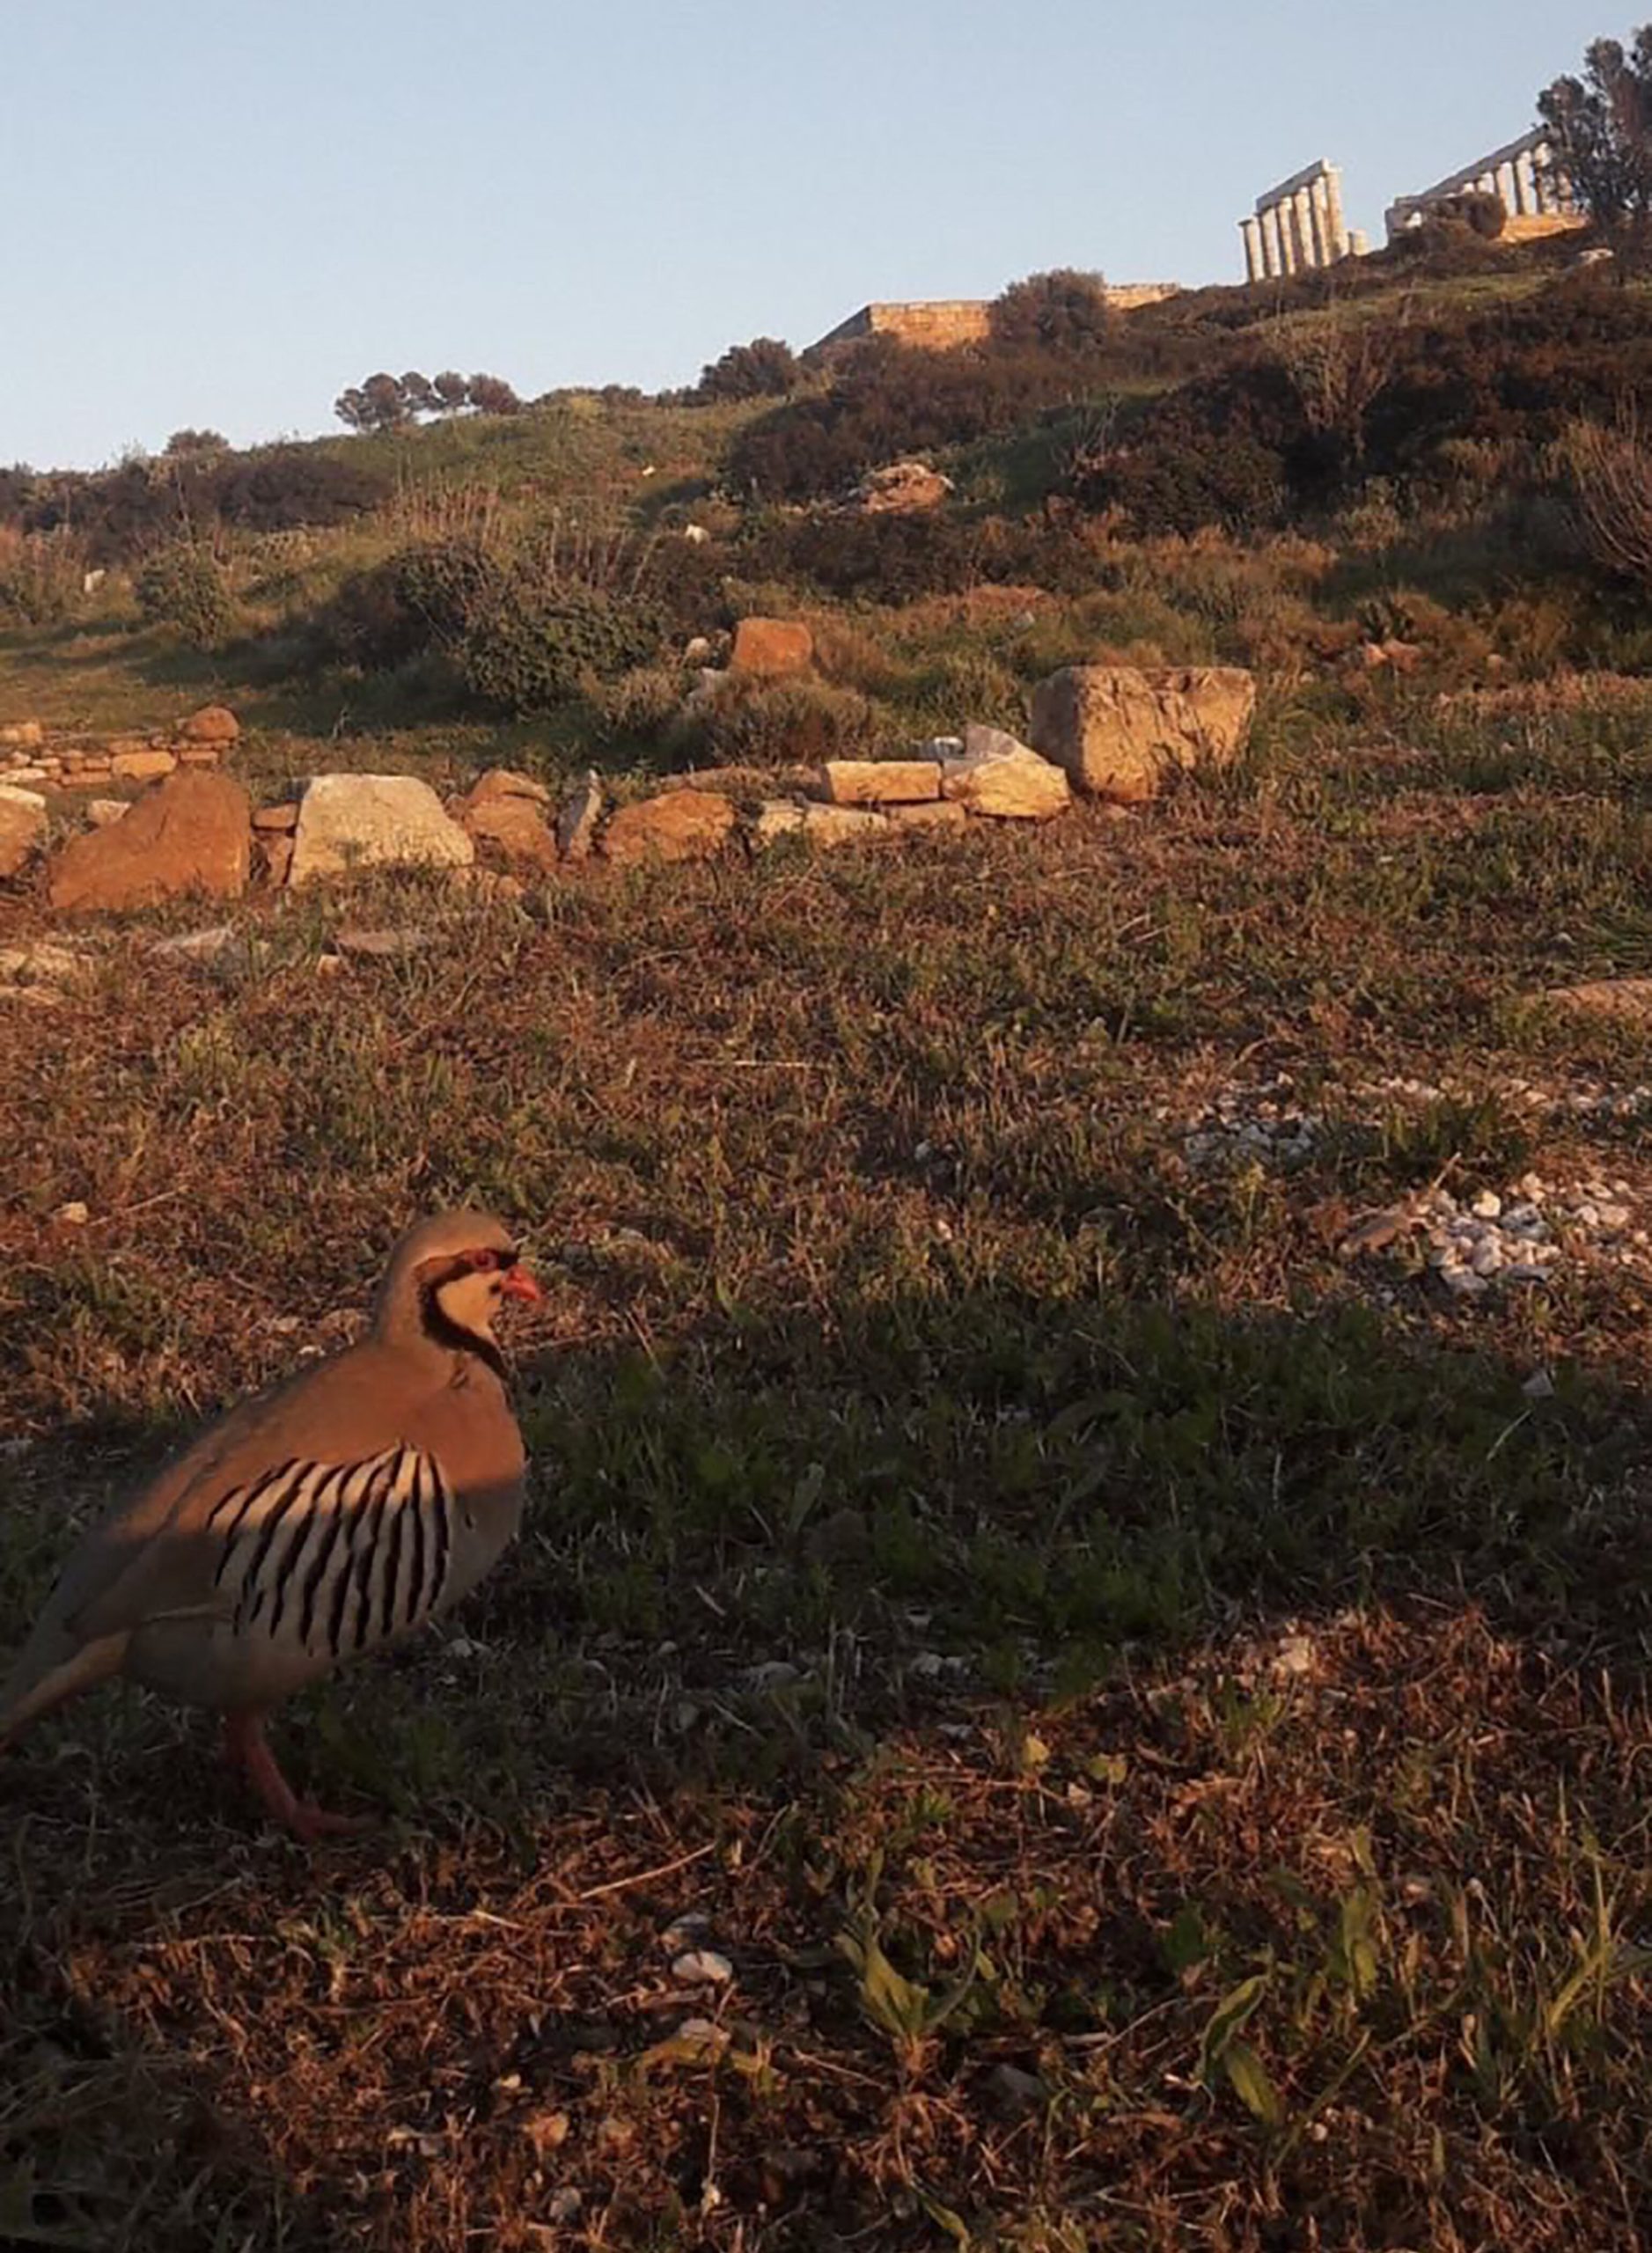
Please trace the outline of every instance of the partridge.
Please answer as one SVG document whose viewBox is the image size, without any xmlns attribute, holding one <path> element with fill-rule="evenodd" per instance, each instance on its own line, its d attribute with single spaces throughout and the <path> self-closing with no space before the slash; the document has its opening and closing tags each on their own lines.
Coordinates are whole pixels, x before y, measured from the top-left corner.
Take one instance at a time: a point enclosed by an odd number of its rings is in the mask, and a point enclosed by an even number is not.
<svg viewBox="0 0 1652 2253">
<path fill-rule="evenodd" d="M 400 1239 L 380 1284 L 367 1334 L 358 1342 L 225 1414 L 73 1553 L 0 1694 L 0 1749 L 33 1719 L 106 1677 L 125 1675 L 176 1701 L 223 1713 L 228 1752 L 275 1819 L 306 1840 L 360 1825 L 297 1798 L 283 1775 L 264 1735 L 265 1716 L 282 1699 L 340 1664 L 409 1634 L 459 1600 L 495 1563 L 520 1523 L 526 1460 L 493 1325 L 503 1301 L 541 1296 L 497 1219 L 463 1210 L 421 1221 Z"/>
</svg>

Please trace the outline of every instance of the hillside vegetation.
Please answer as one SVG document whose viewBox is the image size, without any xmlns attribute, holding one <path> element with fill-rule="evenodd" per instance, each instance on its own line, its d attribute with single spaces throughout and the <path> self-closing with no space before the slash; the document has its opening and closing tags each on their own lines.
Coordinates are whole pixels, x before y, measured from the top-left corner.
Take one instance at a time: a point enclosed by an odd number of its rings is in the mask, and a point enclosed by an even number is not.
<svg viewBox="0 0 1652 2253">
<path fill-rule="evenodd" d="M 973 719 L 1024 726 L 1032 683 L 1074 660 L 1252 665 L 1262 695 L 1245 761 L 1126 817 L 1090 804 L 1053 826 L 648 871 L 563 867 L 510 905 L 423 877 L 248 899 L 209 964 L 150 951 L 198 911 L 70 932 L 23 885 L 0 901 L 0 945 L 72 944 L 51 1002 L 5 1002 L 0 1215 L 0 1642 L 19 1635 L 71 1532 L 210 1409 L 350 1333 L 386 1248 L 415 1209 L 477 1199 L 519 1222 L 548 1297 L 510 1338 L 535 1471 L 523 1544 L 457 1619 L 282 1717 L 283 1755 L 319 1796 L 383 1812 L 384 1833 L 309 1856 L 261 1833 L 216 1770 L 206 1725 L 131 1694 L 67 1711 L 0 1763 L 0 2241 L 131 2253 L 567 2247 L 1199 2253 L 1636 2253 L 1652 2233 L 1647 2027 L 1652 1056 L 1647 1014 L 1593 1014 L 1555 991 L 1652 973 L 1652 465 L 1628 408 L 1652 371 L 1652 293 L 1458 231 L 1332 277 L 1187 295 L 1101 328 L 931 358 L 881 345 L 752 400 L 560 396 L 505 416 L 4 486 L 0 716 L 130 726 L 226 700 L 255 782 L 330 767 L 606 769 L 620 795 L 660 772 L 891 750 Z M 816 673 L 692 694 L 731 625 L 754 613 L 811 620 Z M 916 454 L 952 481 L 935 510 L 878 516 L 845 501 L 865 472 Z M 1535 1249 L 1450 1287 L 1429 1246 L 1496 1223 Z M 340 953 L 341 922 L 431 936 L 405 956 Z"/>
</svg>

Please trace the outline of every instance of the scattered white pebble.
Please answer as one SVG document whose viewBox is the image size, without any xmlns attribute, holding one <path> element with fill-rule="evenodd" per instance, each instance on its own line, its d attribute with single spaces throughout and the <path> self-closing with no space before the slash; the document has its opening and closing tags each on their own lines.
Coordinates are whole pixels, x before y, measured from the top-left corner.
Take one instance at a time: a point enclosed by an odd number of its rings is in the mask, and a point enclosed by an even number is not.
<svg viewBox="0 0 1652 2253">
<path fill-rule="evenodd" d="M 672 1965 L 673 1977 L 686 1985 L 723 1985 L 733 1979 L 733 1967 L 727 1958 L 716 1950 L 697 1948 L 677 1957 Z"/>
</svg>

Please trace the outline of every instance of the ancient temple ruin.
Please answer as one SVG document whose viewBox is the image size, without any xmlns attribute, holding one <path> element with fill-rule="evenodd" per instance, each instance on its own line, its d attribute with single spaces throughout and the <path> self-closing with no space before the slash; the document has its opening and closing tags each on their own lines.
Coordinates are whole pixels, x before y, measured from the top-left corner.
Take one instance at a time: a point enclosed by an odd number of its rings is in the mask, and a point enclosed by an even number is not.
<svg viewBox="0 0 1652 2253">
<path fill-rule="evenodd" d="M 1432 209 L 1458 195 L 1476 192 L 1497 195 L 1507 215 L 1504 232 L 1506 239 L 1529 239 L 1582 224 L 1582 216 L 1567 188 L 1545 129 L 1538 128 L 1457 171 L 1422 192 L 1396 199 L 1384 214 L 1388 241 L 1424 221 Z"/>
<path fill-rule="evenodd" d="M 1332 265 L 1351 255 L 1363 255 L 1367 246 L 1364 236 L 1344 224 L 1340 170 L 1322 158 L 1296 173 L 1257 199 L 1254 215 L 1238 222 L 1244 237 L 1248 281 L 1254 282 Z"/>
<path fill-rule="evenodd" d="M 1579 226 L 1583 219 L 1541 127 L 1461 168 L 1423 191 L 1398 198 L 1384 214 L 1389 243 L 1461 195 L 1478 192 L 1496 195 L 1506 212 L 1503 239 L 1516 243 Z M 1367 238 L 1344 223 L 1340 169 L 1322 160 L 1295 173 L 1257 199 L 1254 214 L 1238 222 L 1244 239 L 1247 281 L 1254 283 L 1333 265 L 1343 258 L 1366 254 Z"/>
</svg>

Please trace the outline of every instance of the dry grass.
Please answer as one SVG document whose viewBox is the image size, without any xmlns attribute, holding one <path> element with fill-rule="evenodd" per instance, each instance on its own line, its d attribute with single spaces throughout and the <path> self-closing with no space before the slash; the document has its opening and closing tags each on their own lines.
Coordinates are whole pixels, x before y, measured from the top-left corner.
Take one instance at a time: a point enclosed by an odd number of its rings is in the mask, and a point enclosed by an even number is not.
<svg viewBox="0 0 1652 2253">
<path fill-rule="evenodd" d="M 387 1815 L 383 1838 L 310 1859 L 254 1831 L 194 1721 L 114 1693 L 47 1725 L 5 1764 L 0 2238 L 105 2249 L 541 2246 L 1195 2248 L 1634 2248 L 1652 2216 L 1646 2109 L 1648 1266 L 1573 1260 L 1553 1291 L 1450 1306 L 1423 1276 L 1336 1257 L 1349 1219 L 1443 1174 L 1462 1189 L 1611 1169 L 1652 1207 L 1643 1127 L 1574 1094 L 1651 1080 L 1646 1036 L 1531 1009 L 1533 987 L 1652 965 L 1652 767 L 1635 708 L 1479 716 L 1418 695 L 1366 729 L 1274 713 L 1247 774 L 1120 825 L 1093 818 L 894 854 L 558 881 L 506 914 L 415 885 L 241 910 L 260 950 L 221 976 L 149 962 L 141 924 L 103 936 L 84 990 L 12 1022 L 0 1298 L 8 1500 L 0 1618 L 18 1633 L 70 1530 L 199 1413 L 349 1332 L 387 1241 L 418 1206 L 474 1194 L 524 1221 L 550 1297 L 517 1346 L 537 1486 L 527 1537 L 455 1627 L 301 1702 L 287 1725 L 300 1772 Z M 1183 1133 L 1218 1090 L 1285 1072 L 1325 1126 L 1299 1166 L 1200 1171 Z M 432 955 L 317 970 L 337 915 L 445 921 Z M 693 1910 L 736 1971 L 727 1992 L 684 1989 L 664 1927 Z M 1454 1090 L 1413 1102 L 1382 1087 L 1398 1075 Z"/>
</svg>

